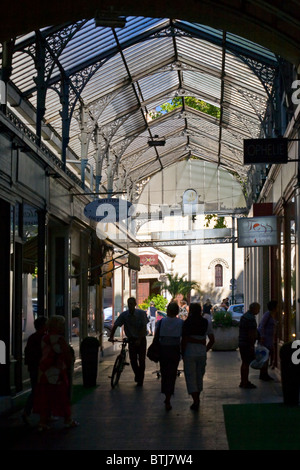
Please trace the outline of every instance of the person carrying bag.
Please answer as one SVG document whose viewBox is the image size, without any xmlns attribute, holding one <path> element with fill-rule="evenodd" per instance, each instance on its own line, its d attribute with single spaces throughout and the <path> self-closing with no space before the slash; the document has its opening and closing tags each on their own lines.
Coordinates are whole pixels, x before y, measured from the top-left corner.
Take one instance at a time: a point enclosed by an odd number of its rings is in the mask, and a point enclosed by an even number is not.
<svg viewBox="0 0 300 470">
<path fill-rule="evenodd" d="M 161 322 L 163 320 L 159 320 L 156 327 L 154 336 L 152 342 L 148 348 L 147 353 L 147 357 L 152 361 L 158 363 L 160 359 L 160 345 L 159 338 Z"/>
</svg>

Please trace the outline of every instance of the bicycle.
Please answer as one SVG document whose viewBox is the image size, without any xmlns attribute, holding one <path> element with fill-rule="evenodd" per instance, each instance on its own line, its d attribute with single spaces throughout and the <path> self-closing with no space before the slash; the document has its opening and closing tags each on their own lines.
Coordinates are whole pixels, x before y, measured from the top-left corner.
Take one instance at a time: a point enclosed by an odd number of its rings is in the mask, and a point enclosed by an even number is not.
<svg viewBox="0 0 300 470">
<path fill-rule="evenodd" d="M 113 388 L 118 384 L 121 374 L 123 371 L 125 366 L 130 364 L 126 361 L 128 349 L 127 348 L 128 342 L 128 338 L 125 338 L 121 341 L 117 340 L 114 340 L 114 342 L 120 342 L 122 343 L 120 352 L 116 358 L 113 368 L 111 377 L 111 387 Z"/>
</svg>

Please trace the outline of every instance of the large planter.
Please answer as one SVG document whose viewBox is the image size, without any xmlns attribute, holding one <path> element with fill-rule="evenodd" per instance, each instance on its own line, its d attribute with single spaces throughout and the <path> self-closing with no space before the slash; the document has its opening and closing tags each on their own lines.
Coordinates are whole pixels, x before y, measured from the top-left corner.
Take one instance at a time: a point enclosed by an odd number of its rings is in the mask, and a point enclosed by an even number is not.
<svg viewBox="0 0 300 470">
<path fill-rule="evenodd" d="M 213 328 L 213 333 L 215 337 L 215 342 L 211 350 L 217 351 L 236 350 L 238 347 L 239 328 L 235 326 L 236 327 L 221 327 Z"/>
</svg>

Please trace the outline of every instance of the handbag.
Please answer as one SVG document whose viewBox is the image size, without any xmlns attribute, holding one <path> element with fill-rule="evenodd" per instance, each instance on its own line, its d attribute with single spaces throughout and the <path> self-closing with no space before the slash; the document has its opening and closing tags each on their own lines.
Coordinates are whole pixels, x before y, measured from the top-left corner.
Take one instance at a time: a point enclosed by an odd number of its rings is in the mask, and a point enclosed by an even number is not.
<svg viewBox="0 0 300 470">
<path fill-rule="evenodd" d="M 157 363 L 160 359 L 160 350 L 159 333 L 161 324 L 161 320 L 160 320 L 157 325 L 156 332 L 155 330 L 155 335 L 152 342 L 148 348 L 147 353 L 147 357 L 152 361 Z"/>
<path fill-rule="evenodd" d="M 250 367 L 254 369 L 261 369 L 265 363 L 269 358 L 269 350 L 265 347 L 264 346 L 259 344 L 255 349 L 255 359 L 250 363 Z"/>
</svg>

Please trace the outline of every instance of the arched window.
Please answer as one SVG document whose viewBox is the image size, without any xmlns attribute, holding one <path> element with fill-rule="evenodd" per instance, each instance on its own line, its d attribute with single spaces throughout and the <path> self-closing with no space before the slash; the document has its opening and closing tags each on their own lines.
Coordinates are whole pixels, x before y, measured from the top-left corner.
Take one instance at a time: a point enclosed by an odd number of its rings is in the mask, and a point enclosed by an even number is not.
<svg viewBox="0 0 300 470">
<path fill-rule="evenodd" d="M 216 266 L 215 264 L 215 287 L 222 287 L 223 285 L 223 268 L 221 264 L 217 264 Z"/>
</svg>

